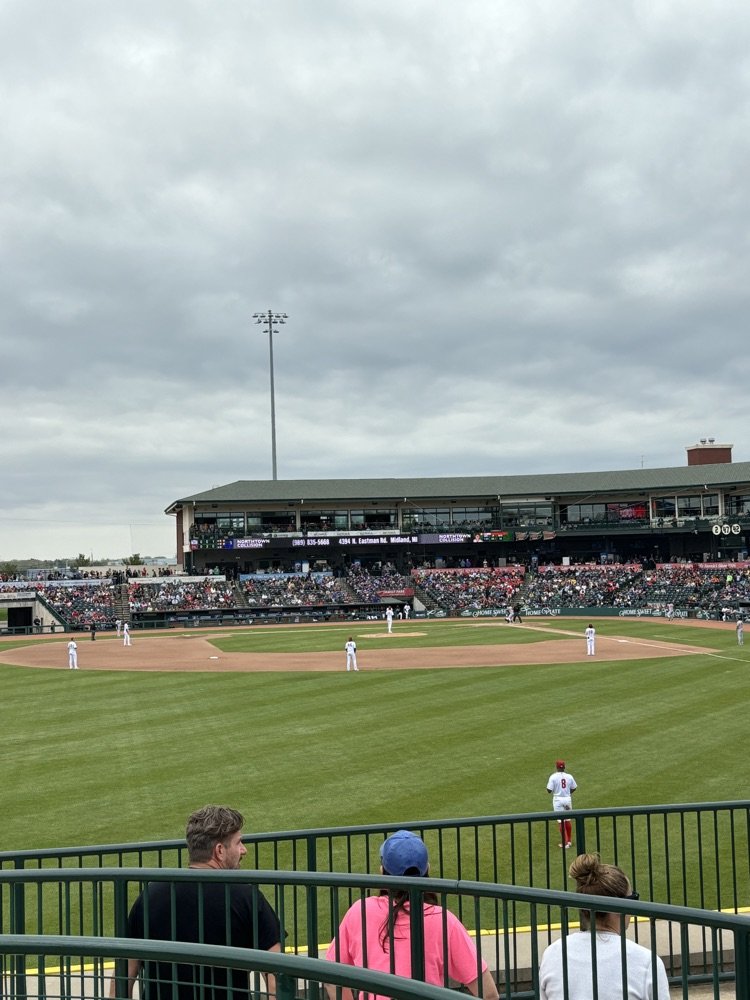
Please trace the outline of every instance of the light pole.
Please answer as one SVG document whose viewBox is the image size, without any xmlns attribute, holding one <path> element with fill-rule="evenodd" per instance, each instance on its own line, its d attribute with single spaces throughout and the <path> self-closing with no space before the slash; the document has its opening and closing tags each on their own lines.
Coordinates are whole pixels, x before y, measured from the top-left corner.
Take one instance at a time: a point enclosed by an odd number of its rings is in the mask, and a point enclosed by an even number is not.
<svg viewBox="0 0 750 1000">
<path fill-rule="evenodd" d="M 269 310 L 264 313 L 254 313 L 253 317 L 257 325 L 265 325 L 269 336 L 270 385 L 271 415 L 272 457 L 272 479 L 277 481 L 276 438 L 275 411 L 274 376 L 273 349 L 273 334 L 274 326 L 283 325 L 288 317 L 286 313 L 277 313 Z"/>
</svg>

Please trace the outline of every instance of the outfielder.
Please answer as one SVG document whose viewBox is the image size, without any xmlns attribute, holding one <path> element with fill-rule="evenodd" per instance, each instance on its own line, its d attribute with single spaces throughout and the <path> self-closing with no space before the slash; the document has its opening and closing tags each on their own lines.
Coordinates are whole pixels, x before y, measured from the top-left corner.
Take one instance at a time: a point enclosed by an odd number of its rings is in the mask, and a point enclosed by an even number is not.
<svg viewBox="0 0 750 1000">
<path fill-rule="evenodd" d="M 358 671 L 356 652 L 356 644 L 352 637 L 350 637 L 345 644 L 346 658 L 346 668 L 347 672 L 351 670 Z"/>
<path fill-rule="evenodd" d="M 744 646 L 744 622 L 742 618 L 737 620 L 736 627 L 737 642 L 739 646 Z"/>
<path fill-rule="evenodd" d="M 550 775 L 547 785 L 547 792 L 553 796 L 553 808 L 555 812 L 566 812 L 572 810 L 572 795 L 578 786 L 573 776 L 565 770 L 565 760 L 557 759 L 556 764 L 556 771 Z M 571 846 L 572 822 L 568 819 L 558 819 L 557 821 L 562 841 L 558 846 L 568 850 Z"/>
<path fill-rule="evenodd" d="M 72 638 L 67 644 L 69 663 L 69 669 L 76 670 L 78 669 L 77 656 L 77 644 Z"/>
</svg>

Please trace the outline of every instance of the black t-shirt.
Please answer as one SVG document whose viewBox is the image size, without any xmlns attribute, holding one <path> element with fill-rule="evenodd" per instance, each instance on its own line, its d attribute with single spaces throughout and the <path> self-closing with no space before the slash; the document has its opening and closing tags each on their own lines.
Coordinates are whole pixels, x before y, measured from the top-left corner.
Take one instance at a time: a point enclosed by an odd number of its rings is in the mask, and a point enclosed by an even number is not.
<svg viewBox="0 0 750 1000">
<path fill-rule="evenodd" d="M 202 883 L 150 882 L 134 904 L 128 917 L 128 936 L 136 938 L 225 945 L 267 950 L 280 943 L 280 925 L 275 913 L 261 892 L 254 886 L 243 884 L 211 883 L 210 879 Z M 144 1000 L 173 1000 L 172 980 L 178 983 L 177 1000 L 245 1000 L 249 996 L 248 973 L 240 970 L 146 961 L 144 969 Z"/>
</svg>

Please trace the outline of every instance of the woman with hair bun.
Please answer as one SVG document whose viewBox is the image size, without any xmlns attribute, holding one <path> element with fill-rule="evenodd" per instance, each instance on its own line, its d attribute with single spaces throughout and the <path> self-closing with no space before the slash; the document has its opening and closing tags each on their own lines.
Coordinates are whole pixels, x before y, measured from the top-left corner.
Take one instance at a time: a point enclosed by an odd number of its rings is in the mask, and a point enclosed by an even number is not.
<svg viewBox="0 0 750 1000">
<path fill-rule="evenodd" d="M 591 911 L 581 909 L 580 914 L 581 932 L 572 933 L 565 938 L 567 970 L 567 994 L 564 987 L 563 940 L 557 940 L 545 950 L 539 971 L 540 1000 L 623 1000 L 624 995 L 630 1000 L 669 1000 L 669 988 L 665 968 L 661 959 L 656 957 L 656 985 L 652 976 L 654 957 L 650 950 L 630 940 L 625 940 L 624 960 L 626 964 L 627 992 L 623 992 L 623 954 L 621 933 L 630 924 L 630 916 L 617 913 L 593 911 L 593 926 Z M 625 899 L 639 899 L 627 876 L 619 867 L 602 862 L 598 854 L 582 854 L 570 865 L 569 876 L 577 883 L 577 893 Z M 595 951 L 596 989 L 594 983 L 594 965 L 592 959 L 592 947 Z"/>
</svg>

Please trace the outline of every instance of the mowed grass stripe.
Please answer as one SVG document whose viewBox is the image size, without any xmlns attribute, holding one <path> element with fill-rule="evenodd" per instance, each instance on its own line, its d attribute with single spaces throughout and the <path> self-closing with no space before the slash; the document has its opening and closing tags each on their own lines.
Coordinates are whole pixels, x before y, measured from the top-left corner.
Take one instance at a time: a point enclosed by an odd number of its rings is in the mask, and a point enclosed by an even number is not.
<svg viewBox="0 0 750 1000">
<path fill-rule="evenodd" d="M 745 721 L 744 710 L 750 679 L 748 657 L 727 628 L 701 629 L 674 625 L 669 631 L 672 640 L 719 649 L 727 659 L 697 654 L 640 661 L 602 662 L 473 669 L 396 671 L 319 673 L 211 674 L 72 672 L 0 666 L 4 697 L 4 724 L 0 742 L 4 779 L 3 849 L 180 837 L 188 812 L 207 801 L 231 802 L 247 814 L 249 829 L 268 830 L 544 810 L 550 807 L 544 784 L 557 756 L 565 756 L 580 785 L 576 800 L 580 807 L 729 799 L 743 795 Z M 665 631 L 663 623 L 597 622 L 598 634 L 651 636 Z M 463 631 L 444 623 L 428 630 L 430 646 Z M 285 643 L 322 641 L 324 629 L 295 630 Z M 522 629 L 498 628 L 520 641 Z M 423 622 L 409 622 L 409 630 L 425 630 Z M 565 619 L 564 626 L 576 630 L 580 624 Z"/>
</svg>

